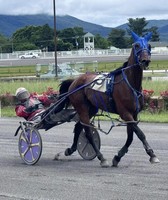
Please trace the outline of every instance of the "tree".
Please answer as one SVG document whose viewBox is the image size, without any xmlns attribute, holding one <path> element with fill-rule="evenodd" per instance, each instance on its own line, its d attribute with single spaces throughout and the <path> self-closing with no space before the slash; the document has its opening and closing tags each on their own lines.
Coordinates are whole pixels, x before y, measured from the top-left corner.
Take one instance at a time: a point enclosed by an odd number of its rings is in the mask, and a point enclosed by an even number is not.
<svg viewBox="0 0 168 200">
<path fill-rule="evenodd" d="M 75 32 L 73 28 L 67 28 L 65 29 L 60 31 L 59 36 L 58 34 L 59 39 L 60 37 L 64 43 L 70 43 L 74 46 L 71 48 L 75 48 L 76 44 L 75 43 L 75 35 L 76 37 Z"/>
<path fill-rule="evenodd" d="M 135 18 L 137 19 L 130 18 L 128 19 L 129 23 L 127 25 L 129 26 L 129 30 L 128 32 L 131 30 L 137 34 L 137 35 L 142 36 L 147 32 L 147 29 L 144 28 L 146 27 L 148 23 L 144 17 L 142 18 Z"/>
<path fill-rule="evenodd" d="M 82 27 L 74 27 L 75 39 L 75 43 L 76 49 L 84 48 L 84 38 L 83 37 L 85 33 Z"/>
<path fill-rule="evenodd" d="M 3 53 L 11 52 L 12 46 L 12 44 L 9 39 L 4 36 L 1 34 L 0 35 L 0 52 Z"/>
<path fill-rule="evenodd" d="M 57 41 L 57 51 L 67 51 L 72 50 L 73 46 L 72 44 L 68 42 L 64 42 L 62 39 L 58 38 Z"/>
<path fill-rule="evenodd" d="M 113 30 L 109 33 L 108 37 L 108 41 L 109 41 L 111 45 L 115 46 L 117 48 L 126 48 L 127 44 L 126 43 L 125 34 L 125 30 L 114 28 L 116 29 L 111 29 Z"/>
<path fill-rule="evenodd" d="M 107 41 L 108 40 L 100 36 L 100 34 L 96 34 L 95 37 L 94 42 L 95 40 L 95 48 L 106 49 L 109 47 L 109 42 Z"/>
<path fill-rule="evenodd" d="M 152 32 L 152 36 L 151 41 L 159 41 L 160 40 L 158 31 L 158 27 L 157 26 L 153 26 L 147 30 L 150 32 Z"/>
<path fill-rule="evenodd" d="M 15 32 L 12 36 L 13 41 L 14 45 L 14 50 L 31 50 L 28 48 L 33 45 L 34 41 L 32 41 L 32 36 L 36 30 L 37 28 L 34 26 L 27 26 L 25 27 L 20 29 Z M 36 38 L 37 40 L 37 37 Z M 30 44 L 32 45 L 29 45 Z M 37 47 L 36 48 L 37 50 Z"/>
<path fill-rule="evenodd" d="M 37 48 L 37 46 L 35 44 L 27 42 L 23 42 L 25 43 L 20 43 L 15 46 L 15 51 L 19 51 L 32 50 L 36 50 Z"/>
<path fill-rule="evenodd" d="M 148 32 L 152 32 L 152 36 L 151 41 L 159 41 L 159 37 L 158 28 L 157 26 L 154 26 L 150 28 L 149 29 L 145 28 L 148 24 L 148 23 L 145 18 L 140 18 L 132 19 L 134 18 L 129 18 L 128 21 L 129 21 L 128 25 L 130 29 L 129 28 L 128 33 L 130 30 L 134 31 L 137 35 L 142 36 L 143 36 Z"/>
<path fill-rule="evenodd" d="M 36 29 L 32 35 L 32 42 L 40 49 L 45 51 L 46 50 L 55 50 L 53 49 L 54 39 L 53 41 L 54 37 L 54 30 L 51 28 L 50 28 L 48 24 L 44 24 L 46 25 L 40 26 Z"/>
<path fill-rule="evenodd" d="M 27 26 L 18 30 L 14 33 L 12 37 L 15 49 L 29 50 L 30 46 L 32 45 L 33 46 L 34 44 L 34 48 L 43 50 L 44 48 L 48 48 L 53 47 L 54 39 L 53 41 L 54 35 L 53 29 L 52 29 L 46 24 L 42 26 Z M 29 42 L 31 45 L 28 45 Z M 52 48 L 51 50 L 53 50 Z"/>
<path fill-rule="evenodd" d="M 72 28 L 67 28 L 62 30 L 58 33 L 58 37 L 65 43 L 71 43 L 72 45 L 72 49 L 81 48 L 83 48 L 83 36 L 85 33 L 83 32 L 83 28 L 81 27 L 76 27 Z"/>
<path fill-rule="evenodd" d="M 15 50 L 19 51 L 20 50 L 29 50 L 40 49 L 43 51 L 47 50 L 50 51 L 54 51 L 54 29 L 50 28 L 48 24 L 46 24 L 42 26 L 27 26 L 18 30 L 13 34 L 11 39 L 14 49 Z M 86 33 L 84 32 L 82 27 L 75 27 L 73 28 L 68 28 L 58 31 L 57 32 L 57 50 L 59 51 L 63 51 L 80 49 L 84 47 L 84 36 Z M 104 49 L 108 48 L 109 44 L 106 38 L 101 37 L 100 35 L 96 35 L 95 38 L 95 47 L 98 48 Z"/>
</svg>

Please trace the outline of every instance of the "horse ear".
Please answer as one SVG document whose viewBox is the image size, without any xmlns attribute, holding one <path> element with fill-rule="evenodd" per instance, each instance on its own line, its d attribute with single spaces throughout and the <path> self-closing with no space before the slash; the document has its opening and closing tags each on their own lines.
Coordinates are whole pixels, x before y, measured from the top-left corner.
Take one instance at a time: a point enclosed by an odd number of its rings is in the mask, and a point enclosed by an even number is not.
<svg viewBox="0 0 168 200">
<path fill-rule="evenodd" d="M 135 33 L 132 31 L 130 31 L 133 39 L 134 39 L 134 43 L 135 42 L 139 39 L 139 36 Z"/>
<path fill-rule="evenodd" d="M 144 38 L 148 41 L 150 40 L 152 36 L 152 32 L 148 32 L 150 33 L 146 34 Z"/>
</svg>

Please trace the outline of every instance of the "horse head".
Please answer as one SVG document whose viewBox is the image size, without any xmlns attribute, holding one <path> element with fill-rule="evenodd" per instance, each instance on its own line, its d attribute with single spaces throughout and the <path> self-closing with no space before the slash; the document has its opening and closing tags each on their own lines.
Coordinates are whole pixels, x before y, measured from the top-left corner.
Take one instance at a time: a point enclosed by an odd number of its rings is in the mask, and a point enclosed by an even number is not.
<svg viewBox="0 0 168 200">
<path fill-rule="evenodd" d="M 149 43 L 148 45 L 148 42 L 150 39 L 152 35 L 152 33 L 149 33 L 144 36 L 145 37 L 140 37 L 135 33 L 132 31 L 131 30 L 131 34 L 134 41 L 133 46 L 133 51 L 136 63 L 137 64 L 144 69 L 147 69 L 150 62 L 151 56 L 151 47 Z"/>
</svg>

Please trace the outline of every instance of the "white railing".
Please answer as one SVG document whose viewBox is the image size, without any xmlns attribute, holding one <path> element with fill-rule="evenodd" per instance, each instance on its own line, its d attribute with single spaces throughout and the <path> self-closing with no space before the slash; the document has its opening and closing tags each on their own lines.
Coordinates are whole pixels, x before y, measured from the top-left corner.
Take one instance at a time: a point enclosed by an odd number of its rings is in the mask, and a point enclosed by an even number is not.
<svg viewBox="0 0 168 200">
<path fill-rule="evenodd" d="M 94 56 L 103 56 L 120 55 L 129 55 L 131 50 L 132 49 L 120 49 L 114 50 L 106 49 L 103 49 L 99 50 L 86 50 L 68 51 L 58 51 L 57 54 L 58 57 L 77 57 Z M 0 53 L 0 60 L 3 59 L 18 59 L 18 58 L 20 54 L 19 52 L 16 52 L 12 53 Z M 153 53 L 151 54 L 161 54 L 168 55 L 168 48 L 161 48 L 159 49 L 153 48 L 151 52 Z M 54 52 L 39 52 L 40 57 L 43 58 L 54 58 L 55 54 Z M 33 50 L 32 52 L 34 52 Z"/>
</svg>

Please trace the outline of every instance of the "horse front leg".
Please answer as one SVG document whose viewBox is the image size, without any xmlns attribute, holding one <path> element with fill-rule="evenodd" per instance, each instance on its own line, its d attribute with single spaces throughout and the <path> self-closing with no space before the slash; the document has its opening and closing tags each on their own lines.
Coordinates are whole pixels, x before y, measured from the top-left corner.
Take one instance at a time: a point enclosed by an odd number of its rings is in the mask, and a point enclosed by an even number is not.
<svg viewBox="0 0 168 200">
<path fill-rule="evenodd" d="M 137 125 L 138 124 L 133 124 L 132 127 L 133 127 L 133 131 L 135 132 L 137 136 L 142 142 L 147 154 L 150 156 L 150 159 L 149 159 L 151 163 L 157 163 L 161 162 L 159 160 L 154 153 L 153 149 L 151 148 L 146 139 L 146 137 L 144 133 L 142 131 Z"/>
<path fill-rule="evenodd" d="M 112 161 L 112 165 L 113 167 L 117 167 L 119 162 L 120 162 L 121 158 L 128 152 L 128 149 L 131 144 L 133 140 L 133 132 L 132 128 L 128 123 L 127 128 L 127 139 L 125 145 L 119 150 L 117 155 L 115 155 Z"/>
<path fill-rule="evenodd" d="M 74 131 L 73 130 L 74 134 L 73 143 L 71 147 L 66 149 L 64 153 L 66 155 L 64 156 L 69 156 L 73 154 L 76 150 L 77 148 L 77 144 L 79 136 L 83 128 L 83 127 L 80 122 L 78 122 L 75 124 Z"/>
<path fill-rule="evenodd" d="M 85 131 L 86 135 L 86 137 L 91 145 L 92 145 L 93 148 L 96 153 L 97 157 L 100 161 L 100 162 L 101 167 L 105 167 L 103 168 L 108 167 L 109 167 L 109 163 L 108 162 L 104 157 L 103 155 L 100 151 L 95 142 L 93 138 L 92 131 L 91 133 L 90 127 L 86 126 L 84 126 Z"/>
</svg>

